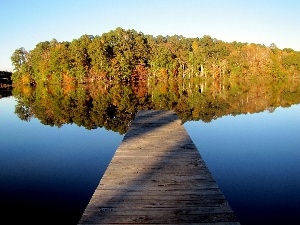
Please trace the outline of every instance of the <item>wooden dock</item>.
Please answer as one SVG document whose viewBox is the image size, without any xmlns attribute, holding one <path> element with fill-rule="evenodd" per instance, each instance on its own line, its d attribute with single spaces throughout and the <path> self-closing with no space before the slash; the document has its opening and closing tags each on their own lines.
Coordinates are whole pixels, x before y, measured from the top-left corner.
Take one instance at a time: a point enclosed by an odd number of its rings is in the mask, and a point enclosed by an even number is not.
<svg viewBox="0 0 300 225">
<path fill-rule="evenodd" d="M 208 169 L 177 115 L 173 111 L 153 110 L 139 111 L 124 137 L 84 212 L 78 224 L 204 224 L 225 224 L 240 225 L 238 221 L 226 199 Z"/>
</svg>

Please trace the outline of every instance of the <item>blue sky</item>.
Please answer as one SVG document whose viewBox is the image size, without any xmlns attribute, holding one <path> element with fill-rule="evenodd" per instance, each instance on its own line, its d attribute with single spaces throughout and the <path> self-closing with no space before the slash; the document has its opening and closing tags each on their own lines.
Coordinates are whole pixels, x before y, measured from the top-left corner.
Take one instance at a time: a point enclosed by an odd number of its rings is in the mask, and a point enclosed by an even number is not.
<svg viewBox="0 0 300 225">
<path fill-rule="evenodd" d="M 202 37 L 207 34 L 214 38 L 228 42 L 235 41 L 268 45 L 275 43 L 278 48 L 291 48 L 300 52 L 300 0 L 193 0 L 50 0 L 0 0 L 1 15 L 0 20 L 0 70 L 13 71 L 10 58 L 16 49 L 23 47 L 28 51 L 33 50 L 38 42 L 49 41 L 54 38 L 60 41 L 71 41 L 85 34 L 99 35 L 119 27 L 126 29 L 133 29 L 144 34 L 159 35 L 182 35 L 186 37 Z"/>
</svg>

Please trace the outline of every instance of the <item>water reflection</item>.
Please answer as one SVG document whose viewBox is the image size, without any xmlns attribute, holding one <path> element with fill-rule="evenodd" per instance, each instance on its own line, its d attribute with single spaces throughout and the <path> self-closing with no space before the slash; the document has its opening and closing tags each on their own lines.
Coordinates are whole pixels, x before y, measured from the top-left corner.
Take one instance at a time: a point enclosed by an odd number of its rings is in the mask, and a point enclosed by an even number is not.
<svg viewBox="0 0 300 225">
<path fill-rule="evenodd" d="M 104 172 L 114 153 L 122 139 L 122 136 L 116 132 L 108 131 L 103 128 L 89 130 L 74 124 L 66 124 L 60 128 L 42 125 L 37 118 L 32 117 L 30 123 L 20 120 L 14 113 L 16 102 L 14 97 L 0 99 L 0 109 L 1 113 L 0 122 L 0 141 L 1 145 L 0 152 L 0 194 L 1 216 L 4 221 L 10 221 L 9 224 L 19 224 L 23 223 L 38 224 L 56 224 L 73 225 L 77 224 L 91 196 L 98 184 Z"/>
<path fill-rule="evenodd" d="M 300 104 L 288 108 L 278 107 L 272 114 L 267 110 L 261 113 L 236 116 L 227 116 L 210 123 L 198 122 L 187 122 L 185 126 L 211 171 L 231 205 L 234 211 L 238 216 L 241 224 L 298 224 L 300 220 L 299 208 L 300 204 L 300 168 L 299 166 L 300 154 L 299 148 L 300 144 Z"/>
<path fill-rule="evenodd" d="M 7 85 L 2 83 L 0 83 L 0 98 L 2 98 L 12 96 L 12 89 L 13 89 L 11 85 Z"/>
<path fill-rule="evenodd" d="M 15 87 L 13 93 L 17 100 L 16 113 L 20 119 L 28 121 L 33 117 L 38 118 L 42 124 L 59 127 L 65 124 L 75 123 L 88 129 L 92 129 L 98 127 L 104 127 L 108 130 L 116 131 L 121 134 L 125 133 L 136 112 L 142 109 L 156 109 L 175 110 L 183 122 L 190 121 L 200 121 L 208 122 L 226 115 L 235 115 L 261 112 L 267 109 L 270 113 L 277 107 L 287 107 L 300 102 L 300 80 L 279 79 L 243 80 L 226 79 L 218 80 L 201 80 L 194 78 L 186 80 L 175 80 L 167 79 L 128 84 L 116 83 L 93 83 L 88 85 L 68 86 L 53 85 L 32 87 L 28 86 Z"/>
<path fill-rule="evenodd" d="M 0 98 L 0 141 L 1 145 L 0 156 L 0 201 L 5 210 L 1 212 L 8 218 L 11 212 L 19 212 L 20 217 L 13 218 L 12 222 L 22 222 L 27 221 L 33 224 L 39 224 L 40 220 L 36 218 L 36 214 L 53 223 L 60 221 L 64 224 L 76 224 L 114 153 L 136 112 L 141 109 L 173 109 L 178 113 L 193 140 L 242 224 L 280 224 L 284 221 L 295 225 L 299 220 L 300 179 L 299 154 L 300 126 L 299 122 L 300 80 L 294 80 L 175 80 L 163 79 L 133 84 L 107 83 L 73 86 L 52 85 L 48 86 L 16 86 L 13 90 L 13 97 Z"/>
</svg>

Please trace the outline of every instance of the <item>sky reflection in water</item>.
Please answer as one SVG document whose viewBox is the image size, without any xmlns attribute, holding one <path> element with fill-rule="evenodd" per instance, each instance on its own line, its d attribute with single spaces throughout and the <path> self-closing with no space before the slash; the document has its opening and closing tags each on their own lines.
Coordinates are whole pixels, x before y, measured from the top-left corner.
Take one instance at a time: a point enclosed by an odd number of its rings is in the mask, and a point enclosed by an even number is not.
<svg viewBox="0 0 300 225">
<path fill-rule="evenodd" d="M 49 219 L 49 222 L 55 222 L 58 218 L 65 224 L 76 224 L 118 146 L 122 140 L 123 136 L 116 132 L 109 131 L 102 128 L 88 130 L 83 127 L 69 124 L 64 125 L 60 128 L 42 125 L 38 119 L 32 118 L 30 122 L 21 121 L 14 112 L 15 100 L 11 97 L 0 99 L 0 141 L 1 145 L 0 154 L 0 193 L 1 205 L 6 207 L 2 214 L 7 216 L 9 212 L 18 210 L 18 216 L 11 221 L 29 221 L 33 224 L 38 224 L 36 214 Z M 277 108 L 273 113 L 267 112 L 235 116 L 225 116 L 209 123 L 199 121 L 187 122 L 184 125 L 212 173 L 242 224 L 283 224 L 281 223 L 297 224 L 296 220 L 300 221 L 299 211 L 300 205 L 300 148 L 300 105 L 295 105 L 288 108 Z"/>
<path fill-rule="evenodd" d="M 300 206 L 300 168 L 299 164 L 300 160 L 300 105 L 295 105 L 288 108 L 277 108 L 272 114 L 268 111 L 260 113 L 235 116 L 228 116 L 215 120 L 210 123 L 198 122 L 186 122 L 185 126 L 217 182 L 221 188 L 237 215 L 240 215 L 240 224 L 298 224 L 300 220 L 299 212 Z"/>
<path fill-rule="evenodd" d="M 0 141 L 1 145 L 0 156 L 0 195 L 1 203 L 5 208 L 2 215 L 8 215 L 9 211 L 16 212 L 17 209 L 19 216 L 12 219 L 16 222 L 19 221 L 29 221 L 33 224 L 38 224 L 40 220 L 38 219 L 37 214 L 39 214 L 39 218 L 48 218 L 48 222 L 54 222 L 58 220 L 65 224 L 76 224 L 79 220 L 83 211 L 100 180 L 117 147 L 122 140 L 122 136 L 118 133 L 99 128 L 92 130 L 88 130 L 83 127 L 69 124 L 64 125 L 60 128 L 42 125 L 37 119 L 32 118 L 30 122 L 21 121 L 14 112 L 15 101 L 13 97 L 0 99 L 0 128 L 1 132 Z"/>
</svg>

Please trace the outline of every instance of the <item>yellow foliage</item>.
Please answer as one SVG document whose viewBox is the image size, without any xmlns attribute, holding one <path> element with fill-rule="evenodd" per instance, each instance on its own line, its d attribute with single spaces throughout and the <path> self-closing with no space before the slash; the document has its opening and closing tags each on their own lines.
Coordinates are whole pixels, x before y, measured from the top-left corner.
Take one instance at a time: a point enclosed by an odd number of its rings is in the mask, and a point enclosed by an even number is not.
<svg viewBox="0 0 300 225">
<path fill-rule="evenodd" d="M 30 76 L 26 74 L 27 75 L 23 75 L 21 79 L 21 83 L 27 85 L 25 84 L 30 84 Z"/>
<path fill-rule="evenodd" d="M 30 86 L 22 86 L 22 93 L 25 94 L 23 95 L 27 97 L 31 95 L 32 90 L 31 90 Z"/>
</svg>

